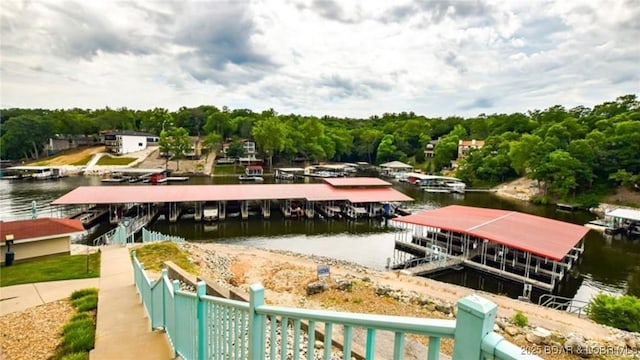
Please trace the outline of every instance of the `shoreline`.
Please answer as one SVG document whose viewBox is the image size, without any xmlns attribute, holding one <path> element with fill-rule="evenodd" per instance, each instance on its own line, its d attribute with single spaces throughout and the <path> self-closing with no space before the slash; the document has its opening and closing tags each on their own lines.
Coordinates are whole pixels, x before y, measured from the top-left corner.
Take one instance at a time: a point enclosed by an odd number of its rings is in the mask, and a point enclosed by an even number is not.
<svg viewBox="0 0 640 360">
<path fill-rule="evenodd" d="M 508 323 L 513 315 L 521 311 L 528 317 L 530 330 L 540 327 L 565 336 L 578 332 L 583 338 L 607 344 L 614 342 L 627 335 L 626 332 L 595 323 L 587 318 L 506 297 L 425 278 L 406 275 L 396 271 L 382 271 L 345 261 L 313 255 L 305 255 L 287 251 L 254 248 L 245 246 L 213 243 L 186 243 L 180 246 L 188 252 L 195 263 L 200 265 L 204 276 L 223 286 L 238 288 L 246 291 L 251 284 L 260 283 L 265 287 L 265 293 L 269 302 L 281 306 L 289 306 L 321 309 L 327 306 L 304 293 L 305 286 L 316 278 L 317 265 L 322 264 L 329 265 L 331 269 L 331 278 L 348 278 L 365 279 L 375 287 L 385 286 L 395 292 L 401 292 L 399 299 L 403 297 L 429 299 L 433 303 L 454 307 L 458 300 L 473 293 L 490 300 L 498 306 L 498 318 L 501 323 Z M 513 336 L 502 333 L 507 339 L 524 347 L 524 333 Z M 359 312 L 372 312 L 367 307 L 363 306 Z M 332 310 L 342 310 L 338 307 Z M 363 305 L 368 302 L 365 298 Z"/>
</svg>

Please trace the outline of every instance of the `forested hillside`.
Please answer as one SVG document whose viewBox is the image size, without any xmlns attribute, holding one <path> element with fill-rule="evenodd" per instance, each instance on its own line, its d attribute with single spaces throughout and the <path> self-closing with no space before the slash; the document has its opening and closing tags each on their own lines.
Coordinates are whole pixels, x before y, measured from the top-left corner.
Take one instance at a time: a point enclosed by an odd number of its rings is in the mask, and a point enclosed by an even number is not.
<svg viewBox="0 0 640 360">
<path fill-rule="evenodd" d="M 539 181 L 550 196 L 562 198 L 586 192 L 607 189 L 620 184 L 630 186 L 640 182 L 640 104 L 636 95 L 626 95 L 590 108 L 580 106 L 568 110 L 560 105 L 543 110 L 532 110 L 526 113 L 480 115 L 473 118 L 430 118 L 410 112 L 389 113 L 364 119 L 358 119 L 277 114 L 273 109 L 258 113 L 247 109 L 228 109 L 205 105 L 194 108 L 182 108 L 174 112 L 159 108 L 141 111 L 123 108 L 50 110 L 42 109 L 4 109 L 0 116 L 1 127 L 0 150 L 3 159 L 22 159 L 38 157 L 49 138 L 56 134 L 73 134 L 96 135 L 103 130 L 135 130 L 159 134 L 164 130 L 183 128 L 192 136 L 200 136 L 209 149 L 219 148 L 223 139 L 253 138 L 263 156 L 275 162 L 285 163 L 302 159 L 310 161 L 366 161 L 378 164 L 392 160 L 408 161 L 427 172 L 436 173 L 449 166 L 451 160 L 456 158 L 458 141 L 464 139 L 484 139 L 485 147 L 471 152 L 469 157 L 458 164 L 457 175 L 472 185 L 495 184 L 521 175 Z M 424 145 L 438 138 L 434 158 L 425 160 Z"/>
</svg>

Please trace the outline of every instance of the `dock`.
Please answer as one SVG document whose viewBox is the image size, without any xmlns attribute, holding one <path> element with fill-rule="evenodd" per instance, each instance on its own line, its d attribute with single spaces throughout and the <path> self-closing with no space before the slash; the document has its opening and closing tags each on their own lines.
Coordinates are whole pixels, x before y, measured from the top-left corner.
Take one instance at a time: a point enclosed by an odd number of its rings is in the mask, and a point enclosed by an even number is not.
<svg viewBox="0 0 640 360">
<path fill-rule="evenodd" d="M 584 250 L 584 238 L 589 229 L 582 226 L 527 214 L 503 210 L 477 208 L 455 205 L 441 208 L 393 219 L 393 223 L 407 231 L 396 233 L 393 268 L 415 275 L 424 275 L 460 266 L 468 267 L 507 280 L 521 283 L 526 287 L 531 286 L 551 292 L 578 261 Z"/>
<path fill-rule="evenodd" d="M 454 268 L 463 264 L 464 264 L 464 260 L 460 258 L 456 257 L 452 257 L 442 261 L 424 263 L 402 270 L 406 273 L 415 276 L 422 276 L 449 269 Z"/>
<path fill-rule="evenodd" d="M 329 209 L 336 214 L 350 214 L 355 218 L 381 217 L 390 214 L 395 210 L 383 204 L 405 202 L 413 199 L 394 189 L 392 184 L 377 178 L 355 177 L 357 178 L 326 178 L 324 183 L 304 184 L 250 184 L 228 185 L 182 185 L 160 186 L 83 186 L 73 190 L 52 202 L 53 206 L 98 206 L 107 207 L 112 224 L 116 222 L 133 206 L 138 206 L 146 212 L 157 209 L 171 222 L 177 222 L 184 213 L 194 214 L 194 218 L 203 220 L 205 209 L 217 209 L 217 221 L 222 221 L 236 212 L 244 220 L 257 214 L 266 219 L 270 218 L 272 209 L 279 209 L 285 218 L 298 217 L 315 218 L 317 208 Z"/>
</svg>

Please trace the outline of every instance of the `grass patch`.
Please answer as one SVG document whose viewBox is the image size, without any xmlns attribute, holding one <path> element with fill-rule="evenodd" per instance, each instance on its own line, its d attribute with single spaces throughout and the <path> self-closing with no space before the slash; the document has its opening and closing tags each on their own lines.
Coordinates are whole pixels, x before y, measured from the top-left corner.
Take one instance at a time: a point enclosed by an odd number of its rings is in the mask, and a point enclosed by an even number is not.
<svg viewBox="0 0 640 360">
<path fill-rule="evenodd" d="M 74 307 L 79 311 L 83 312 L 84 311 L 89 311 L 97 309 L 97 302 L 98 300 L 97 295 L 86 295 L 86 296 L 76 299 L 71 302 Z"/>
<path fill-rule="evenodd" d="M 75 360 L 88 359 L 90 350 L 94 348 L 95 340 L 96 314 L 98 289 L 94 288 L 88 288 L 75 291 L 71 294 L 71 303 L 76 309 L 77 313 L 73 315 L 69 321 L 64 326 L 62 330 L 62 340 L 56 351 L 56 354 L 51 358 L 54 360 Z"/>
<path fill-rule="evenodd" d="M 86 255 L 57 255 L 45 258 L 32 260 L 27 262 L 17 263 L 11 266 L 3 266 L 1 271 L 0 286 L 6 286 L 29 283 L 48 281 L 89 278 L 100 277 L 100 253 Z"/>
<path fill-rule="evenodd" d="M 94 155 L 89 155 L 81 159 L 70 164 L 70 165 L 79 166 L 83 166 L 87 164 L 91 159 Z"/>
<path fill-rule="evenodd" d="M 88 360 L 89 358 L 89 354 L 87 353 L 71 353 L 73 354 L 65 355 L 65 356 L 60 359 L 62 360 Z"/>
<path fill-rule="evenodd" d="M 173 242 L 161 242 L 159 243 L 155 243 L 136 248 L 136 255 L 139 261 L 144 264 L 145 269 L 148 270 L 160 271 L 164 261 L 171 261 L 186 271 L 193 274 L 199 274 L 199 268 L 194 264 L 190 262 L 188 253 L 182 250 Z"/>
<path fill-rule="evenodd" d="M 136 160 L 136 158 L 126 157 L 120 157 L 102 156 L 98 161 L 96 165 L 107 166 L 127 165 L 132 162 Z"/>
<path fill-rule="evenodd" d="M 213 173 L 217 175 L 235 175 L 244 173 L 244 166 L 235 165 L 216 165 L 215 164 Z"/>
</svg>

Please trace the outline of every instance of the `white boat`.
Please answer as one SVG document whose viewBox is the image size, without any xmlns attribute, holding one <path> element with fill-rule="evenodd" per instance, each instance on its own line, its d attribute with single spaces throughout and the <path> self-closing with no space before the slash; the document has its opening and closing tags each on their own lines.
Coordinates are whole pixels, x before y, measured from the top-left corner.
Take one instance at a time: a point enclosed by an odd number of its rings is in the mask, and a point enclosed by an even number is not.
<svg viewBox="0 0 640 360">
<path fill-rule="evenodd" d="M 114 172 L 109 176 L 101 179 L 101 182 L 106 183 L 121 183 L 127 181 L 127 178 L 124 177 L 122 173 Z"/>
<path fill-rule="evenodd" d="M 452 192 L 452 190 L 448 188 L 433 186 L 427 186 L 423 187 L 423 189 L 425 192 L 434 193 L 448 193 Z"/>
<path fill-rule="evenodd" d="M 188 181 L 189 179 L 189 177 L 183 176 L 178 176 L 174 177 L 164 177 L 165 181 L 176 181 L 174 182 L 183 181 Z"/>
<path fill-rule="evenodd" d="M 264 180 L 264 178 L 260 176 L 241 175 L 238 178 L 239 181 L 246 181 L 263 182 Z"/>
<path fill-rule="evenodd" d="M 321 204 L 319 207 L 319 211 L 323 216 L 328 218 L 341 217 L 341 209 L 339 206 L 327 204 Z"/>
<path fill-rule="evenodd" d="M 368 216 L 368 212 L 366 208 L 359 203 L 352 203 L 348 201 L 347 201 L 344 206 L 344 210 L 343 211 L 346 216 L 350 218 L 355 219 L 364 218 Z"/>
<path fill-rule="evenodd" d="M 205 208 L 203 211 L 203 221 L 207 222 L 214 221 L 218 219 L 218 209 L 216 208 Z"/>
</svg>

